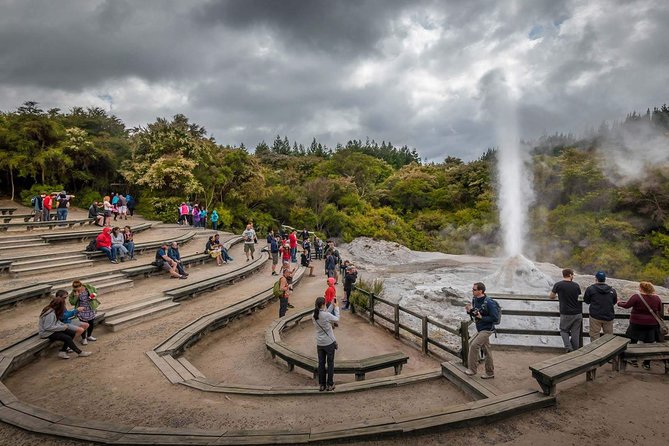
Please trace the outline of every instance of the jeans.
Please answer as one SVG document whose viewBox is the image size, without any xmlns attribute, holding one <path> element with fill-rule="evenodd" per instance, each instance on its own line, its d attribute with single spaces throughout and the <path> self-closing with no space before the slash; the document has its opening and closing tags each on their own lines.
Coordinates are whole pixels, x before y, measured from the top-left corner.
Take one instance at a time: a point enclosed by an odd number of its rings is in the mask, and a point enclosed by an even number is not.
<svg viewBox="0 0 669 446">
<path fill-rule="evenodd" d="M 318 360 L 318 373 L 319 385 L 324 386 L 332 386 L 333 384 L 335 347 L 335 341 L 331 344 L 326 346 L 317 346 Z M 326 368 L 326 359 L 327 361 L 327 371 Z"/>
<path fill-rule="evenodd" d="M 291 258 L 292 263 L 296 263 L 297 261 L 297 248 L 290 248 Z"/>
<path fill-rule="evenodd" d="M 110 261 L 114 261 L 115 259 L 115 255 L 111 248 L 103 247 L 99 247 L 98 250 L 102 251 L 107 256 Z"/>
<path fill-rule="evenodd" d="M 227 262 L 228 261 L 233 261 L 233 257 L 229 256 L 227 249 L 223 248 L 221 249 L 222 257 L 223 261 Z"/>
<path fill-rule="evenodd" d="M 560 317 L 559 329 L 565 348 L 568 352 L 576 350 L 580 347 L 580 335 L 582 324 L 582 314 L 568 315 L 561 314 Z"/>
<path fill-rule="evenodd" d="M 494 375 L 494 364 L 489 339 L 493 332 L 491 331 L 480 331 L 470 345 L 470 349 L 468 355 L 468 367 L 472 372 L 476 373 L 478 365 L 478 357 L 479 349 L 483 349 L 485 357 L 485 368 L 486 374 L 490 376 Z"/>
<path fill-rule="evenodd" d="M 212 221 L 212 229 L 216 231 L 218 226 L 218 222 L 216 221 Z"/>
<path fill-rule="evenodd" d="M 42 220 L 45 221 L 50 221 L 50 210 L 45 208 L 42 211 Z"/>
<path fill-rule="evenodd" d="M 128 256 L 128 251 L 125 247 L 124 245 L 112 245 L 113 254 L 114 258 L 119 259 L 122 257 L 124 257 Z"/>
<path fill-rule="evenodd" d="M 288 298 L 281 297 L 280 299 L 279 297 L 279 317 L 282 317 L 286 314 L 288 306 Z"/>
<path fill-rule="evenodd" d="M 58 208 L 57 211 L 57 220 L 62 221 L 66 220 L 68 215 L 68 209 L 66 208 Z"/>
<path fill-rule="evenodd" d="M 181 275 L 185 275 L 186 273 L 185 269 L 181 262 L 177 262 L 177 272 Z"/>
<path fill-rule="evenodd" d="M 76 333 L 75 331 L 68 329 L 64 331 L 55 332 L 48 336 L 48 339 L 55 341 L 62 341 L 63 345 L 60 351 L 62 352 L 66 352 L 68 347 L 78 354 L 82 352 L 76 345 L 73 340 Z"/>
<path fill-rule="evenodd" d="M 123 244 L 126 249 L 130 257 L 130 258 L 134 258 L 134 243 L 133 241 L 129 241 Z"/>
</svg>

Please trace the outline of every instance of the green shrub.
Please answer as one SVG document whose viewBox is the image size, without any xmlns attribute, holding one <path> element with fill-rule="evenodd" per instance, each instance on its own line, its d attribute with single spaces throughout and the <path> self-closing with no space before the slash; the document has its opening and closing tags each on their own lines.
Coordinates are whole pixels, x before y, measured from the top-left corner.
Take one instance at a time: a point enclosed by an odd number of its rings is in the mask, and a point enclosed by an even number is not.
<svg viewBox="0 0 669 446">
<path fill-rule="evenodd" d="M 97 201 L 102 205 L 104 195 L 97 190 L 88 188 L 86 188 L 76 192 L 75 197 L 72 204 L 81 208 L 85 209 L 89 208 L 93 201 Z"/>
<path fill-rule="evenodd" d="M 383 281 L 377 279 L 372 281 L 367 281 L 361 278 L 358 278 L 355 288 L 351 294 L 350 303 L 355 307 L 359 309 L 369 310 L 369 299 L 366 293 L 357 290 L 359 289 L 364 290 L 378 296 L 383 292 Z"/>
<path fill-rule="evenodd" d="M 43 192 L 49 194 L 53 192 L 61 192 L 64 188 L 61 184 L 53 185 L 35 184 L 29 189 L 24 190 L 20 192 L 20 199 L 22 204 L 32 208 L 31 200 L 34 196 L 39 195 Z"/>
<path fill-rule="evenodd" d="M 158 220 L 167 223 L 177 223 L 179 216 L 179 207 L 183 200 L 178 197 L 157 198 L 146 196 L 148 197 L 143 197 L 137 206 L 136 211 L 145 218 L 152 220 Z"/>
</svg>

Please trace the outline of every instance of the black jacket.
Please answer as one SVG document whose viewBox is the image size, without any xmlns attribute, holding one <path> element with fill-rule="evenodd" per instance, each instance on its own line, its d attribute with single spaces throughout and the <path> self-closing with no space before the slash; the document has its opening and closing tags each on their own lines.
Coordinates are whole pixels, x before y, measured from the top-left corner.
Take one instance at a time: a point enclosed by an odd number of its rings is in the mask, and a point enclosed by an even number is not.
<svg viewBox="0 0 669 446">
<path fill-rule="evenodd" d="M 585 291 L 583 299 L 585 303 L 590 305 L 589 310 L 589 315 L 595 319 L 606 321 L 610 321 L 614 319 L 614 306 L 617 300 L 617 294 L 615 289 L 605 283 L 597 283 L 589 286 Z"/>
</svg>

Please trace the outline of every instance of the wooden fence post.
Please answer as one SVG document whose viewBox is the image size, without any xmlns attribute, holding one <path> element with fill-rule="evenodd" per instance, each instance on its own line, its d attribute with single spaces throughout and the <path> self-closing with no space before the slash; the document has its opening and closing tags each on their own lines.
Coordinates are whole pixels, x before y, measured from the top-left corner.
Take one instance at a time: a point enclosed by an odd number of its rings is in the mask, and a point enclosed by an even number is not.
<svg viewBox="0 0 669 446">
<path fill-rule="evenodd" d="M 423 354 L 428 354 L 428 317 L 424 315 L 422 318 L 422 350 Z"/>
<path fill-rule="evenodd" d="M 395 304 L 394 305 L 394 334 L 396 339 L 400 339 L 400 326 L 399 328 L 400 323 L 399 304 L 397 303 Z"/>
<path fill-rule="evenodd" d="M 461 345 L 461 356 L 464 367 L 469 367 L 468 360 L 468 356 L 470 345 L 469 327 L 470 321 L 461 321 L 460 327 Z"/>
<path fill-rule="evenodd" d="M 372 325 L 374 324 L 375 301 L 375 296 L 373 292 L 369 294 L 368 304 L 369 312 L 369 320 Z"/>
</svg>

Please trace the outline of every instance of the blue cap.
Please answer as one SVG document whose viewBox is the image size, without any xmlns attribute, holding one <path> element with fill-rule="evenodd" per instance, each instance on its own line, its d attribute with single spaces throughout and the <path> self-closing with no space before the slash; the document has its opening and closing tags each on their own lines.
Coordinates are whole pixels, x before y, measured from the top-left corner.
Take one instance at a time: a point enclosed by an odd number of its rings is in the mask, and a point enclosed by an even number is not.
<svg viewBox="0 0 669 446">
<path fill-rule="evenodd" d="M 606 280 L 606 274 L 602 271 L 598 271 L 595 275 L 597 281 L 600 282 L 605 282 Z"/>
</svg>

